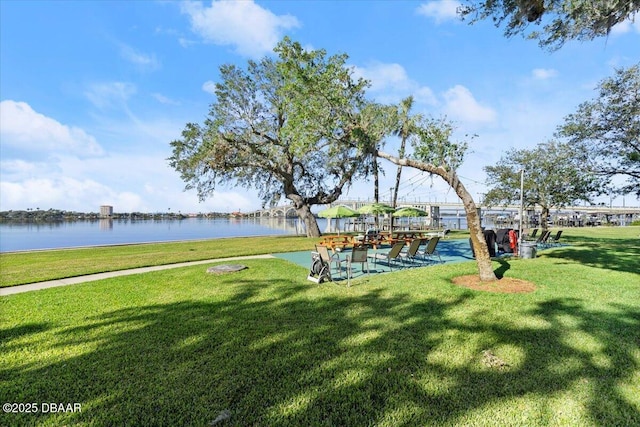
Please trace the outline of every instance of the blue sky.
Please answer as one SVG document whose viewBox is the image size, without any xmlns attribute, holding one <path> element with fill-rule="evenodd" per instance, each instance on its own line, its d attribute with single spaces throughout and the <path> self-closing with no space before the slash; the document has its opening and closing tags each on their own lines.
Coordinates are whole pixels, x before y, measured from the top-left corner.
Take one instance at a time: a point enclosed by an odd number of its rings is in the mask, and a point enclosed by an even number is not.
<svg viewBox="0 0 640 427">
<path fill-rule="evenodd" d="M 630 66 L 640 60 L 640 18 L 615 27 L 609 37 L 587 42 L 571 42 L 552 54 L 520 36 L 508 39 L 488 21 L 471 26 L 454 18 L 456 1 L 248 1 L 210 2 L 129 1 L 5 1 L 0 1 L 0 135 L 1 141 L 0 210 L 33 208 L 96 211 L 101 204 L 113 205 L 115 211 L 173 212 L 250 211 L 261 206 L 257 195 L 242 188 L 220 187 L 207 201 L 199 202 L 195 192 L 183 192 L 184 184 L 165 159 L 171 155 L 169 143 L 178 137 L 187 122 L 202 122 L 214 97 L 211 90 L 222 64 L 232 63 L 245 66 L 248 60 L 272 54 L 271 49 L 285 35 L 308 47 L 347 54 L 355 74 L 372 80 L 369 97 L 381 102 L 396 102 L 411 94 L 417 99 L 413 110 L 438 117 L 445 115 L 457 124 L 459 136 L 477 133 L 459 173 L 476 199 L 486 190 L 483 166 L 495 163 L 510 147 L 530 148 L 551 138 L 557 125 L 583 101 L 594 99 L 596 83 L 612 75 L 614 68 Z M 399 195 L 401 201 L 455 201 L 457 196 L 437 179 L 405 169 Z M 364 199 L 373 195 L 371 182 L 355 182 L 346 197 Z M 386 173 L 380 185 L 384 196 L 394 184 L 395 166 L 383 162 Z M 388 139 L 385 151 L 397 151 L 397 141 Z M 638 206 L 638 201 L 629 195 L 623 203 Z M 622 205 L 622 197 L 612 201 Z"/>
</svg>

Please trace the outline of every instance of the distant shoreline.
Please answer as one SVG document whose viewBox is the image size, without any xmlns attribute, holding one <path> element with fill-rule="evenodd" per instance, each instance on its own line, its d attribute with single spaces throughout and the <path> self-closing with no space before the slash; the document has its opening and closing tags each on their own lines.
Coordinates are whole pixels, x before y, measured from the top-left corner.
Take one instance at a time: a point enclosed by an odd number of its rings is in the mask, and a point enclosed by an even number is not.
<svg viewBox="0 0 640 427">
<path fill-rule="evenodd" d="M 148 213 L 138 212 L 116 213 L 107 216 L 94 212 L 81 212 L 60 210 L 54 209 L 44 210 L 36 208 L 37 209 L 0 211 L 0 223 L 15 222 L 25 222 L 29 223 L 36 222 L 86 221 L 111 220 L 180 220 L 192 218 L 205 218 L 212 219 L 245 217 L 245 215 L 239 212 L 229 213 L 214 212 L 204 213 L 194 213 L 184 214 L 180 212 L 164 212 Z"/>
</svg>

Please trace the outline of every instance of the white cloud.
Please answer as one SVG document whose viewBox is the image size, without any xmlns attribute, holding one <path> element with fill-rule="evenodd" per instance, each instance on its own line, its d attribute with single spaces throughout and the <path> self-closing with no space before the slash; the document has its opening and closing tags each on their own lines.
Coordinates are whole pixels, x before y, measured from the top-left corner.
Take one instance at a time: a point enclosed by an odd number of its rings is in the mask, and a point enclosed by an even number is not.
<svg viewBox="0 0 640 427">
<path fill-rule="evenodd" d="M 176 101 L 165 96 L 159 93 L 154 93 L 153 92 L 152 97 L 158 101 L 159 103 L 167 105 L 180 105 L 180 102 Z"/>
<path fill-rule="evenodd" d="M 38 152 L 42 154 L 49 152 L 68 152 L 83 156 L 99 156 L 105 153 L 94 137 L 77 127 L 64 125 L 53 119 L 36 112 L 27 103 L 8 100 L 0 102 L 0 131 L 3 145 L 9 146 L 23 150 Z"/>
<path fill-rule="evenodd" d="M 196 44 L 197 42 L 184 37 L 179 37 L 178 40 L 179 43 L 183 48 L 187 48 L 191 46 Z"/>
<path fill-rule="evenodd" d="M 353 66 L 353 73 L 356 78 L 363 78 L 371 81 L 371 86 L 370 91 L 376 98 L 379 102 L 397 102 L 410 95 L 413 95 L 416 102 L 431 105 L 436 105 L 436 99 L 431 89 L 426 86 L 422 86 L 417 82 L 409 78 L 404 67 L 396 63 L 380 63 L 376 62 L 366 67 Z"/>
<path fill-rule="evenodd" d="M 409 79 L 405 70 L 401 65 L 395 63 L 391 64 L 376 63 L 367 68 L 358 68 L 357 71 L 365 78 L 371 80 L 372 84 L 371 89 L 375 91 L 381 91 L 398 86 L 407 86 L 409 83 Z"/>
<path fill-rule="evenodd" d="M 167 164 L 165 152 L 153 154 L 112 153 L 99 158 L 81 159 L 72 155 L 52 155 L 45 162 L 31 161 L 24 159 L 5 159 L 1 162 L 0 201 L 0 210 L 22 209 L 39 207 L 43 209 L 51 208 L 89 212 L 95 212 L 101 204 L 113 205 L 117 212 L 141 211 L 146 212 L 166 211 L 169 206 L 173 212 L 200 212 L 237 210 L 250 211 L 259 208 L 260 203 L 253 191 L 220 188 L 203 202 L 199 201 L 195 191 L 183 191 L 184 185 L 178 174 Z"/>
<path fill-rule="evenodd" d="M 553 69 L 549 69 L 537 68 L 533 70 L 532 71 L 532 75 L 534 79 L 539 80 L 546 80 L 557 76 L 558 74 L 557 70 Z"/>
<path fill-rule="evenodd" d="M 261 7 L 251 0 L 244 1 L 212 1 L 210 7 L 205 7 L 199 2 L 187 2 L 182 4 L 182 12 L 190 16 L 192 30 L 208 42 L 220 45 L 228 45 L 235 46 L 237 52 L 242 55 L 252 57 L 258 57 L 270 52 L 282 37 L 284 31 L 293 28 L 299 27 L 300 23 L 294 16 L 288 15 L 277 16 L 270 11 Z"/>
<path fill-rule="evenodd" d="M 205 82 L 202 87 L 202 90 L 213 95 L 215 95 L 215 93 L 216 87 L 214 82 L 209 80 L 210 81 Z"/>
<path fill-rule="evenodd" d="M 496 118 L 497 114 L 492 108 L 481 105 L 473 96 L 469 89 L 461 85 L 457 85 L 444 93 L 445 104 L 444 111 L 450 117 L 464 121 L 477 123 L 482 122 L 493 122 Z"/>
<path fill-rule="evenodd" d="M 137 51 L 130 46 L 121 43 L 120 49 L 120 53 L 123 58 L 128 61 L 140 68 L 142 70 L 147 70 L 152 71 L 160 68 L 160 63 L 154 55 L 145 54 Z"/>
<path fill-rule="evenodd" d="M 105 83 L 99 83 L 91 84 L 84 93 L 88 100 L 95 106 L 101 109 L 120 107 L 127 102 L 129 98 L 137 92 L 137 87 L 133 84 L 125 82 L 109 82 Z"/>
<path fill-rule="evenodd" d="M 112 205 L 117 212 L 152 212 L 165 211 L 170 207 L 172 212 L 182 212 L 239 211 L 248 212 L 259 208 L 254 199 L 245 191 L 217 191 L 202 203 L 194 192 L 183 192 L 179 185 L 169 185 L 157 187 L 157 183 L 151 184 L 147 183 L 141 189 L 127 190 L 118 189 L 92 179 L 80 179 L 68 177 L 56 177 L 52 178 L 34 178 L 16 182 L 12 181 L 0 181 L 0 210 L 15 210 L 38 207 L 45 210 L 50 208 L 86 212 L 97 212 L 100 205 L 107 204 Z"/>
<path fill-rule="evenodd" d="M 457 10 L 460 6 L 460 2 L 453 0 L 440 0 L 436 1 L 431 1 L 420 5 L 416 11 L 418 14 L 433 18 L 434 18 L 437 24 L 448 20 L 454 20 L 458 19 Z"/>
<path fill-rule="evenodd" d="M 430 88 L 425 86 L 418 87 L 414 94 L 414 98 L 417 102 L 430 105 L 436 105 L 437 103 L 436 97 L 433 92 Z"/>
<path fill-rule="evenodd" d="M 163 201 L 167 206 L 163 209 L 170 208 L 172 212 L 192 213 L 203 212 L 210 212 L 214 211 L 221 212 L 239 211 L 248 212 L 259 209 L 259 205 L 254 197 L 245 191 L 226 191 L 220 190 L 216 191 L 201 203 L 193 191 L 186 192 L 175 186 L 167 185 L 157 185 L 157 183 L 147 183 L 144 188 L 144 198 L 150 200 L 162 200 L 162 202 L 157 202 L 153 205 L 162 207 Z"/>
<path fill-rule="evenodd" d="M 39 207 L 43 209 L 53 208 L 57 209 L 96 212 L 99 206 L 108 202 L 116 206 L 122 207 L 124 211 L 134 211 L 141 210 L 144 206 L 140 197 L 133 193 L 126 191 L 115 191 L 104 185 L 92 179 L 84 179 L 80 180 L 67 177 L 43 178 L 30 179 L 20 182 L 0 182 L 1 193 L 0 198 L 0 205 L 4 211 L 6 207 Z"/>
<path fill-rule="evenodd" d="M 0 170 L 2 173 L 2 180 L 10 180 L 26 176 L 33 176 L 45 170 L 48 170 L 48 165 L 43 162 L 31 162 L 20 159 L 12 159 L 8 160 L 2 160 L 0 163 Z"/>
</svg>

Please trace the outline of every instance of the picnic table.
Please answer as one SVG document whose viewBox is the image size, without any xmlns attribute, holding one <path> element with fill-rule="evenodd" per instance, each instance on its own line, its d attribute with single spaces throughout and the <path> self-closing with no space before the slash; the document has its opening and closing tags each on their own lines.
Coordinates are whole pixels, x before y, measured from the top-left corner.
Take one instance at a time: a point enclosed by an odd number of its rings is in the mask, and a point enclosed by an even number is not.
<svg viewBox="0 0 640 427">
<path fill-rule="evenodd" d="M 387 245 L 391 246 L 397 242 L 401 241 L 409 245 L 414 239 L 428 240 L 424 233 L 405 231 L 403 232 L 381 232 L 376 234 L 355 236 L 345 235 L 330 235 L 322 237 L 318 245 L 327 247 L 333 252 L 340 252 L 352 247 L 357 246 L 367 245 L 375 249 L 383 245 Z"/>
<path fill-rule="evenodd" d="M 351 236 L 347 235 L 332 235 L 330 236 L 323 236 L 321 242 L 320 240 L 319 245 L 329 247 L 333 252 L 343 250 L 348 247 L 361 244 Z"/>
<path fill-rule="evenodd" d="M 383 234 L 385 240 L 391 245 L 395 244 L 396 242 L 403 241 L 407 244 L 410 244 L 413 240 L 418 239 L 425 239 L 427 236 L 420 232 L 404 231 L 399 232 L 395 232 L 387 233 L 389 232 Z"/>
<path fill-rule="evenodd" d="M 361 245 L 371 246 L 373 249 L 377 249 L 381 245 L 385 244 L 386 242 L 381 234 L 377 232 L 373 233 L 369 233 L 364 235 L 356 236 L 356 241 Z"/>
</svg>

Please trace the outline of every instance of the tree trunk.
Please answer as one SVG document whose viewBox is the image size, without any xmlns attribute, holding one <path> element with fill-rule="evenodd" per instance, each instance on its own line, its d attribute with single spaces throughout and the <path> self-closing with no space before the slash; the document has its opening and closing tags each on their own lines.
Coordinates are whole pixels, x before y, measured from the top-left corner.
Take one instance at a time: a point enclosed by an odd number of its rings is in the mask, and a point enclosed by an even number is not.
<svg viewBox="0 0 640 427">
<path fill-rule="evenodd" d="M 401 178 L 402 166 L 398 165 L 397 169 L 395 185 L 393 193 L 393 197 L 391 203 L 391 207 L 396 208 L 397 206 L 397 200 L 398 190 L 400 183 Z M 404 157 L 404 147 L 405 141 L 403 138 L 400 153 L 400 158 Z M 393 231 L 394 219 L 393 215 L 390 215 L 390 231 Z"/>
<path fill-rule="evenodd" d="M 460 189 L 454 189 L 462 201 L 465 209 L 471 240 L 475 255 L 480 278 L 481 281 L 486 282 L 497 280 L 492 264 L 488 248 L 481 225 L 481 220 L 478 214 L 477 207 L 470 194 L 463 185 L 459 183 Z"/>
<path fill-rule="evenodd" d="M 292 192 L 287 193 L 286 197 L 293 202 L 294 207 L 298 216 L 304 223 L 307 237 L 311 237 L 313 238 L 322 236 L 316 219 L 316 218 L 311 211 L 311 207 L 302 196 L 292 191 Z"/>
<path fill-rule="evenodd" d="M 379 169 L 377 161 L 378 160 L 374 158 L 374 202 L 377 203 L 379 202 Z M 378 215 L 374 215 L 374 225 L 376 229 L 379 227 L 379 222 Z"/>
<path fill-rule="evenodd" d="M 397 207 L 397 198 L 399 190 L 400 180 L 401 182 L 402 165 L 398 165 L 397 168 L 395 185 L 393 194 L 392 205 L 393 209 Z M 402 159 L 404 156 L 406 141 L 406 136 L 402 135 L 401 145 L 399 151 L 399 159 Z M 393 230 L 393 226 L 394 218 L 395 217 L 391 216 L 390 225 L 390 229 Z"/>
<path fill-rule="evenodd" d="M 395 184 L 392 201 L 391 202 L 393 207 L 395 208 L 397 204 L 398 188 L 400 184 L 401 178 L 402 166 L 398 166 L 397 168 Z"/>
<path fill-rule="evenodd" d="M 481 226 L 480 218 L 477 211 L 477 207 L 471 195 L 459 179 L 455 171 L 448 171 L 444 168 L 410 159 L 400 159 L 378 150 L 377 155 L 388 160 L 397 165 L 408 166 L 438 175 L 446 181 L 454 190 L 462 202 L 464 207 L 470 232 L 471 241 L 476 259 L 480 280 L 484 282 L 496 281 L 497 278 L 494 272 L 488 249 Z"/>
<path fill-rule="evenodd" d="M 304 223 L 306 229 L 307 237 L 316 238 L 321 236 L 320 230 L 315 217 L 311 211 L 310 206 L 303 203 L 300 207 L 296 207 L 296 211 L 299 217 Z"/>
<path fill-rule="evenodd" d="M 541 218 L 541 225 L 542 231 L 543 233 L 547 231 L 548 229 L 548 224 L 549 208 L 546 206 L 540 206 L 542 207 Z"/>
<path fill-rule="evenodd" d="M 378 166 L 377 161 L 375 161 L 374 168 L 374 202 L 377 203 L 379 202 L 379 170 Z"/>
</svg>

